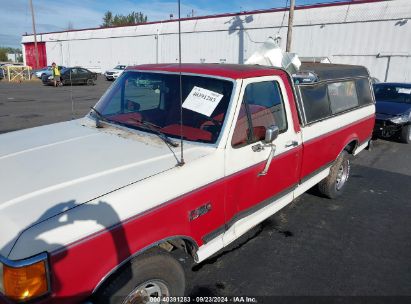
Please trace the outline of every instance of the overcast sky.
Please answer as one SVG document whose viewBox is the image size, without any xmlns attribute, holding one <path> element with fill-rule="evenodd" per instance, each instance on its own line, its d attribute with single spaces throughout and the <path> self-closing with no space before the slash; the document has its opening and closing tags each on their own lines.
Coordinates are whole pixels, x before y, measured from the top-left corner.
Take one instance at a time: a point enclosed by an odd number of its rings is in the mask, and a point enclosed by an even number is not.
<svg viewBox="0 0 411 304">
<path fill-rule="evenodd" d="M 133 11 L 140 11 L 147 15 L 149 21 L 156 21 L 168 19 L 170 14 L 177 16 L 177 1 L 163 0 L 67 0 L 60 1 L 41 0 L 33 0 L 35 11 L 37 33 L 45 32 L 66 30 L 71 25 L 76 29 L 93 27 L 97 27 L 101 25 L 104 13 L 109 10 L 116 14 L 127 14 Z M 20 47 L 21 34 L 32 32 L 31 18 L 31 14 L 28 0 L 2 0 L 1 9 L 0 46 Z M 222 0 L 218 1 L 212 0 L 182 0 L 182 18 L 188 15 L 193 9 L 195 16 L 260 9 L 264 9 L 276 7 L 285 7 L 287 0 Z M 297 5 L 303 5 L 321 2 L 334 2 L 342 0 L 296 0 Z"/>
</svg>

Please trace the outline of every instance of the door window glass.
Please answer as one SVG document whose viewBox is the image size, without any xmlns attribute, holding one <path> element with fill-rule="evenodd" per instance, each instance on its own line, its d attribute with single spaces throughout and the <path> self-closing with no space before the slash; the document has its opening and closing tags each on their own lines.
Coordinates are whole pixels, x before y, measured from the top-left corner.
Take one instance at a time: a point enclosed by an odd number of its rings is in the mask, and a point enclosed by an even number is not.
<svg viewBox="0 0 411 304">
<path fill-rule="evenodd" d="M 84 69 L 78 69 L 79 73 L 82 74 L 88 74 L 88 71 Z"/>
<path fill-rule="evenodd" d="M 265 130 L 274 124 L 279 127 L 281 133 L 287 129 L 287 124 L 282 96 L 277 82 L 273 81 L 265 81 L 248 84 L 245 90 L 241 109 L 237 121 L 232 140 L 232 147 L 240 147 L 258 141 L 263 140 L 265 136 Z"/>
</svg>

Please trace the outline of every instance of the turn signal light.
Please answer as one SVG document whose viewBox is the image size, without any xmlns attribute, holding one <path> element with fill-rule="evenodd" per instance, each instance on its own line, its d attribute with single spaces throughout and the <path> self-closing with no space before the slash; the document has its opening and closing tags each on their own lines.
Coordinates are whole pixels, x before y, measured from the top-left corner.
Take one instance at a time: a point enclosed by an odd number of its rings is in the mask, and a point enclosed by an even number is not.
<svg viewBox="0 0 411 304">
<path fill-rule="evenodd" d="M 9 298 L 18 301 L 25 301 L 43 295 L 48 292 L 47 270 L 45 261 L 40 261 L 30 265 L 17 268 L 10 267 L 6 265 L 3 265 L 3 282 L 4 294 Z"/>
</svg>

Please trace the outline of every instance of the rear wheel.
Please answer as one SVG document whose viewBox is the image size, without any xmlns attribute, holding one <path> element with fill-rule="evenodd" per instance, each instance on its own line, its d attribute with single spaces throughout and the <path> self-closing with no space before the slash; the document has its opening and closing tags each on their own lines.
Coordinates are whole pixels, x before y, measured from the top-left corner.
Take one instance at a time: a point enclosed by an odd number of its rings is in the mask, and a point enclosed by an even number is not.
<svg viewBox="0 0 411 304">
<path fill-rule="evenodd" d="M 97 293 L 96 298 L 98 303 L 108 304 L 153 303 L 156 297 L 183 296 L 185 289 L 185 276 L 184 271 L 180 263 L 167 252 L 160 249 L 154 249 L 133 260 L 129 265 L 127 265 L 104 286 L 102 286 L 102 290 Z"/>
<path fill-rule="evenodd" d="M 94 85 L 94 80 L 92 79 L 87 79 L 87 83 L 86 81 L 87 85 Z"/>
<path fill-rule="evenodd" d="M 403 143 L 411 144 L 411 125 L 406 125 L 405 127 L 404 125 L 400 132 L 400 138 Z"/>
<path fill-rule="evenodd" d="M 318 189 L 319 187 L 320 192 L 329 198 L 335 198 L 342 194 L 343 190 L 344 190 L 346 185 L 349 178 L 350 170 L 350 165 L 349 156 L 348 152 L 344 150 L 339 156 L 331 168 L 328 176 L 318 184 Z"/>
</svg>

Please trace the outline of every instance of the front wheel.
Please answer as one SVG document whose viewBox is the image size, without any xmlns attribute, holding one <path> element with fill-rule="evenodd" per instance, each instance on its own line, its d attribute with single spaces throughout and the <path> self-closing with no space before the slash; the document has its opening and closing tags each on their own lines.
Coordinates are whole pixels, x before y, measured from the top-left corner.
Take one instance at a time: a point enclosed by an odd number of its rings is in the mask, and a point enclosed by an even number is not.
<svg viewBox="0 0 411 304">
<path fill-rule="evenodd" d="M 411 125 L 407 125 L 402 127 L 400 135 L 401 142 L 409 144 L 411 143 Z"/>
<path fill-rule="evenodd" d="M 319 191 L 324 195 L 329 198 L 335 198 L 341 195 L 346 185 L 349 178 L 350 170 L 350 163 L 349 156 L 348 152 L 344 150 L 339 156 L 331 168 L 328 176 L 318 184 Z"/>
<path fill-rule="evenodd" d="M 167 252 L 157 249 L 144 254 L 132 261 L 108 282 L 97 295 L 96 299 L 98 303 L 109 304 L 116 304 L 153 303 L 155 298 L 172 296 L 174 297 L 183 296 L 185 289 L 185 276 L 184 271 L 180 263 Z"/>
</svg>

